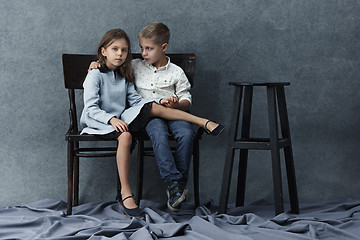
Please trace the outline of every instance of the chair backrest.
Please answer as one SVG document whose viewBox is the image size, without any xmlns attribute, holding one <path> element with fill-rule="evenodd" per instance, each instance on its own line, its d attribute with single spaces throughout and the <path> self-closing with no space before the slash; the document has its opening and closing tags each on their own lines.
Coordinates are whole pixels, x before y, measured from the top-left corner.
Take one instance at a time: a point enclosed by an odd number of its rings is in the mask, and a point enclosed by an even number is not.
<svg viewBox="0 0 360 240">
<path fill-rule="evenodd" d="M 87 74 L 87 70 L 91 62 L 97 60 L 97 55 L 81 54 L 63 54 L 62 58 L 63 62 L 63 70 L 64 76 L 65 88 L 70 89 L 83 89 L 82 85 L 85 78 Z M 192 87 L 194 83 L 195 67 L 195 62 L 196 58 L 195 54 L 189 53 L 183 54 L 166 54 L 171 58 L 171 62 L 181 67 L 184 71 Z M 132 58 L 141 58 L 141 54 L 134 53 Z"/>
<path fill-rule="evenodd" d="M 91 62 L 97 60 L 97 56 L 96 55 L 74 54 L 64 54 L 62 55 L 63 65 L 63 70 L 64 76 L 65 88 L 70 89 L 83 89 L 82 85 L 88 72 L 89 71 L 87 71 Z"/>
<path fill-rule="evenodd" d="M 77 119 L 76 112 L 75 93 L 74 89 L 83 89 L 83 82 L 86 77 L 88 68 L 91 62 L 97 60 L 97 55 L 81 54 L 62 54 L 63 68 L 65 88 L 69 90 L 70 110 L 70 123 L 71 125 L 69 131 L 78 131 Z M 181 67 L 184 71 L 192 87 L 194 83 L 196 55 L 192 53 L 182 53 L 180 54 L 166 54 L 171 58 L 171 62 Z M 137 58 L 141 58 L 141 54 L 136 53 L 132 55 L 134 59 Z"/>
</svg>

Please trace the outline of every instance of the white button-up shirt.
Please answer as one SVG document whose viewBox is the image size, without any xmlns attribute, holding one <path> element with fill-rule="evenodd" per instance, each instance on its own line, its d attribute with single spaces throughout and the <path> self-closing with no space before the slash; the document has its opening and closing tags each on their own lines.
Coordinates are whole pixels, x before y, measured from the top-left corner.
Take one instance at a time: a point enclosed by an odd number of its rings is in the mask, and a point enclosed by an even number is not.
<svg viewBox="0 0 360 240">
<path fill-rule="evenodd" d="M 133 59 L 132 64 L 135 75 L 135 81 L 136 89 L 143 98 L 154 99 L 164 98 L 172 96 L 177 97 L 179 101 L 187 100 L 191 103 L 191 97 L 190 90 L 191 86 L 183 70 L 178 66 L 170 62 L 170 58 L 167 57 L 168 61 L 167 65 L 164 66 L 157 69 L 157 68 L 149 64 L 144 60 L 138 59 Z"/>
</svg>

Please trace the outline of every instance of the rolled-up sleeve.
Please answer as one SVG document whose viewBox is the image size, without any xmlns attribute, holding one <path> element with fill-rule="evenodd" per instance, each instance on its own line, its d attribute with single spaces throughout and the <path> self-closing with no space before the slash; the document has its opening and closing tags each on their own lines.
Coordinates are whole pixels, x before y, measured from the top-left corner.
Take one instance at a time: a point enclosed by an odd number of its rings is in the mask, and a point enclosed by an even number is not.
<svg viewBox="0 0 360 240">
<path fill-rule="evenodd" d="M 183 100 L 187 100 L 191 103 L 190 104 L 192 103 L 192 99 L 190 91 L 191 87 L 191 86 L 184 72 L 182 70 L 177 76 L 176 82 L 175 85 L 175 90 L 176 96 L 177 96 L 179 101 Z"/>
</svg>

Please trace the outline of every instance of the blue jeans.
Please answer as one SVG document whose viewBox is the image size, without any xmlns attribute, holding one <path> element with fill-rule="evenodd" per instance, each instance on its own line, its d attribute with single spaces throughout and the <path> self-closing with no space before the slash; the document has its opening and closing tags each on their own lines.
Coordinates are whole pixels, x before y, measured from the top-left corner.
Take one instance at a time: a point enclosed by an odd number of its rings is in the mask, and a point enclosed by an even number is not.
<svg viewBox="0 0 360 240">
<path fill-rule="evenodd" d="M 147 124 L 146 129 L 152 143 L 155 156 L 162 179 L 167 183 L 174 181 L 178 181 L 185 186 L 187 182 L 189 169 L 193 150 L 193 145 L 195 137 L 195 132 L 191 123 L 181 120 L 177 120 L 169 121 L 158 118 L 154 118 Z M 174 157 L 171 151 L 169 138 L 168 138 L 170 131 L 173 135 L 177 143 Z"/>
</svg>

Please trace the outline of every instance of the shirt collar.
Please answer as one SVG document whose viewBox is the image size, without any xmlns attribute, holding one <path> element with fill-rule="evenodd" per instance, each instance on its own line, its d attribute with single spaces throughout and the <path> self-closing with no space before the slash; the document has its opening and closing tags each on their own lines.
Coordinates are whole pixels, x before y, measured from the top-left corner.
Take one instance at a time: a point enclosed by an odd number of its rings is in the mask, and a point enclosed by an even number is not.
<svg viewBox="0 0 360 240">
<path fill-rule="evenodd" d="M 99 69 L 99 71 L 103 73 L 108 73 L 106 72 L 112 71 L 105 65 L 107 64 L 105 64 L 101 65 L 101 67 Z"/>
<path fill-rule="evenodd" d="M 103 64 L 99 69 L 99 71 L 103 73 L 107 73 L 111 71 L 112 71 L 121 75 L 120 70 L 120 68 L 116 68 L 118 69 L 114 71 L 109 69 L 106 65 L 107 64 Z"/>
<path fill-rule="evenodd" d="M 166 55 L 167 63 L 166 65 L 161 67 L 157 69 L 158 71 L 167 70 L 169 68 L 170 62 L 170 58 L 167 56 Z M 144 65 L 148 67 L 148 68 L 155 69 L 157 68 L 153 66 L 154 65 L 149 64 L 145 61 L 144 60 Z"/>
</svg>

